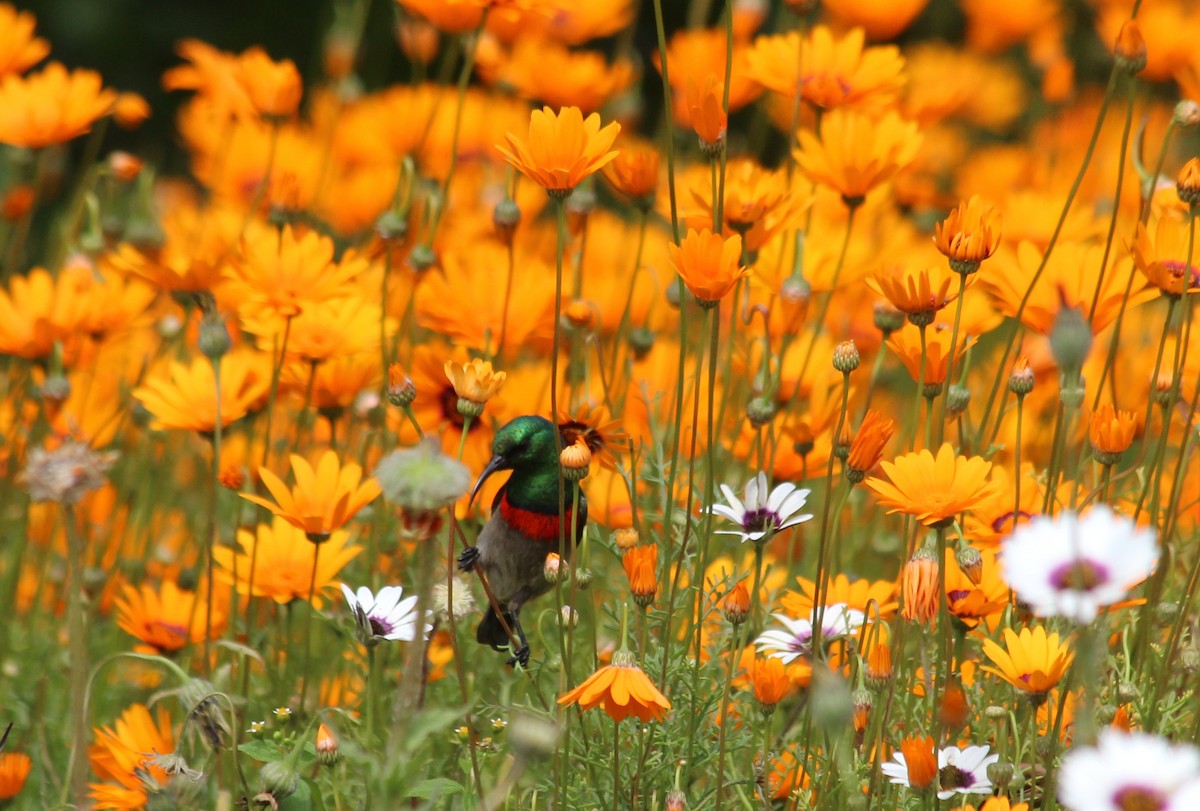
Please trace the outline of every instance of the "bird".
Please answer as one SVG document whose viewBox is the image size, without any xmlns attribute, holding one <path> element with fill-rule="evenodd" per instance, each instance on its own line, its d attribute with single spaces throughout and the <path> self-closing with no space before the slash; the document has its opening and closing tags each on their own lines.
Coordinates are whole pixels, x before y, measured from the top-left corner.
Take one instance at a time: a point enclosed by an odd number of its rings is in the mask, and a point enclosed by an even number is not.
<svg viewBox="0 0 1200 811">
<path fill-rule="evenodd" d="M 523 604 L 549 591 L 553 585 L 545 575 L 545 562 L 552 552 L 569 561 L 574 547 L 582 537 L 587 521 L 587 502 L 576 481 L 563 478 L 560 466 L 561 437 L 554 424 L 542 416 L 526 415 L 515 418 L 497 430 L 493 442 L 493 454 L 473 487 L 472 500 L 492 474 L 509 469 L 512 474 L 494 497 L 491 516 L 478 536 L 475 546 L 467 547 L 456 561 L 461 571 L 481 570 L 496 601 L 484 615 L 476 631 L 477 642 L 504 651 L 511 642 L 504 623 L 517 634 L 519 644 L 507 664 L 528 667 L 531 651 L 519 617 Z M 571 534 L 573 505 L 577 507 L 574 538 Z M 496 613 L 495 605 L 502 610 L 504 624 Z"/>
</svg>

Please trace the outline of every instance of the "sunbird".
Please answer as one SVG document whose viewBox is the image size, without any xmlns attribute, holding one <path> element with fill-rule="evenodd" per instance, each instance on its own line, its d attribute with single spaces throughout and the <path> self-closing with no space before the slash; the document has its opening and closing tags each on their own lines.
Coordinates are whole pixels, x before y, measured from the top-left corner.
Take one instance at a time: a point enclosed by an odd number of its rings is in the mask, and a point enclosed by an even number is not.
<svg viewBox="0 0 1200 811">
<path fill-rule="evenodd" d="M 458 559 L 458 567 L 465 572 L 480 567 L 509 628 L 515 632 L 520 644 L 507 664 L 528 666 L 530 649 L 518 615 L 524 603 L 550 590 L 553 585 L 544 572 L 548 555 L 558 552 L 567 563 L 587 524 L 587 502 L 576 481 L 562 478 L 560 467 L 561 440 L 552 422 L 540 416 L 527 415 L 513 419 L 497 431 L 493 441 L 493 455 L 473 487 L 472 499 L 491 475 L 502 470 L 513 471 L 492 502 L 492 514 L 479 535 L 476 546 L 465 549 Z M 494 607 L 489 606 L 476 631 L 477 641 L 503 651 L 511 641 Z M 572 523 L 572 505 L 577 505 L 577 515 Z"/>
</svg>

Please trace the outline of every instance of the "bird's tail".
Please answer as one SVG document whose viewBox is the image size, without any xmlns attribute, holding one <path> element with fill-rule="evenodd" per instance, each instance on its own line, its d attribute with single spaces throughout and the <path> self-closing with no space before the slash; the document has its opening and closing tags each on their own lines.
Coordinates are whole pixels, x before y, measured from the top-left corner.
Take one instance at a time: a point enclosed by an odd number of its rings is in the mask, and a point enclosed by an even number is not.
<svg viewBox="0 0 1200 811">
<path fill-rule="evenodd" d="M 510 643 L 510 638 L 494 609 L 489 608 L 477 628 L 476 637 L 478 643 L 492 646 L 495 650 L 502 650 L 507 649 Z M 511 629 L 514 623 L 512 616 L 506 613 L 505 620 Z"/>
</svg>

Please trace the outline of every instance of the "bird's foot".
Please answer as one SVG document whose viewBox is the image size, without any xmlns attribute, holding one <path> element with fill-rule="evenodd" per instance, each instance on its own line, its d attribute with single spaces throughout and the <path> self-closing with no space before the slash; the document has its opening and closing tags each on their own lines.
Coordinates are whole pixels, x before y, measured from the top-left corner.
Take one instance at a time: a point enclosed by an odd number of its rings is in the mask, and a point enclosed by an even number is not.
<svg viewBox="0 0 1200 811">
<path fill-rule="evenodd" d="M 457 565 L 460 571 L 469 572 L 473 570 L 477 563 L 480 557 L 480 551 L 478 547 L 466 547 L 457 559 Z"/>
<path fill-rule="evenodd" d="M 519 663 L 523 669 L 528 669 L 531 654 L 530 647 L 526 644 L 518 648 L 510 658 L 505 662 L 508 666 L 513 667 Z"/>
</svg>

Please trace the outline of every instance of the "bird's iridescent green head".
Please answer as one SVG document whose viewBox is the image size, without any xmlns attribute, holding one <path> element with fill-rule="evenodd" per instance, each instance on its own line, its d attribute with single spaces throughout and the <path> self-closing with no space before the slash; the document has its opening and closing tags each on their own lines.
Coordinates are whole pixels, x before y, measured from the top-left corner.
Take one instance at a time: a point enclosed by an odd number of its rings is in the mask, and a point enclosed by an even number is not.
<svg viewBox="0 0 1200 811">
<path fill-rule="evenodd" d="M 557 483 L 559 459 L 559 449 L 554 425 L 547 419 L 534 415 L 525 415 L 514 419 L 497 430 L 493 442 L 493 456 L 479 477 L 472 492 L 472 499 L 492 473 L 503 470 L 514 470 L 514 475 L 553 476 Z"/>
</svg>

